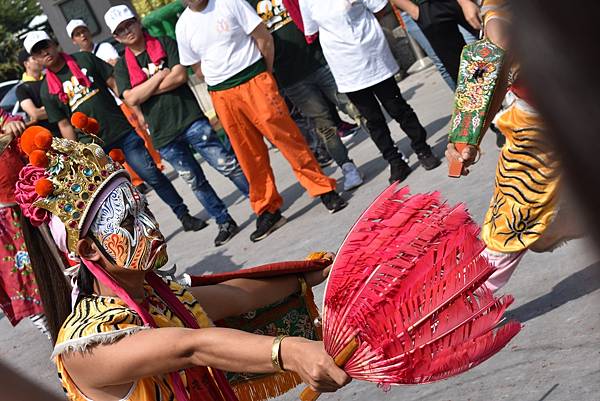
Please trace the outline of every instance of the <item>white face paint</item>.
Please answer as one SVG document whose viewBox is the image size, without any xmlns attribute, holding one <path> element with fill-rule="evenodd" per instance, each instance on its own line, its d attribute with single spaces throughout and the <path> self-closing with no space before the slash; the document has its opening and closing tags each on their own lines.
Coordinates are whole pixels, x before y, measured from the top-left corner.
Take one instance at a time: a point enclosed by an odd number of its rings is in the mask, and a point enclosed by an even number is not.
<svg viewBox="0 0 600 401">
<path fill-rule="evenodd" d="M 128 181 L 116 187 L 103 202 L 92 223 L 90 231 L 100 243 L 106 252 L 113 260 L 117 266 L 133 270 L 147 270 L 160 267 L 167 261 L 166 245 L 164 237 L 160 232 L 157 221 L 149 210 L 145 199 Z"/>
</svg>

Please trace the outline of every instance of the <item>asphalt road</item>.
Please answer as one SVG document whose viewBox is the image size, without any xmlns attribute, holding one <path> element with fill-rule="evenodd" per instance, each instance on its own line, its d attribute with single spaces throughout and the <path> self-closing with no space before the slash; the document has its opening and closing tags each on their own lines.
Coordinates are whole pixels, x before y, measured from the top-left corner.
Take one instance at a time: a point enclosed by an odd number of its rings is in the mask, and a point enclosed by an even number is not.
<svg viewBox="0 0 600 401">
<path fill-rule="evenodd" d="M 337 393 L 323 396 L 322 400 L 483 401 L 511 400 L 526 401 L 600 401 L 600 308 L 600 258 L 587 240 L 576 240 L 549 254 L 527 254 L 505 290 L 516 298 L 508 314 L 524 323 L 524 329 L 502 352 L 472 370 L 455 378 L 428 385 L 395 387 L 386 393 L 371 383 L 354 382 Z M 317 199 L 311 199 L 296 181 L 289 167 L 278 152 L 272 150 L 272 161 L 279 189 L 285 201 L 283 211 L 290 222 L 261 243 L 252 243 L 249 238 L 255 223 L 247 201 L 237 192 L 231 183 L 204 164 L 209 180 L 230 207 L 230 212 L 242 227 L 242 232 L 220 249 L 212 245 L 217 232 L 215 222 L 199 233 L 183 233 L 171 212 L 152 192 L 149 196 L 151 205 L 169 242 L 169 258 L 178 265 L 178 274 L 189 273 L 196 274 L 227 271 L 269 262 L 303 258 L 312 250 L 336 250 L 356 218 L 387 185 L 388 167 L 366 135 L 359 135 L 350 142 L 350 155 L 366 177 L 366 183 L 354 192 L 342 195 L 349 201 L 349 207 L 331 216 Z M 483 157 L 468 177 L 457 180 L 446 178 L 447 164 L 429 173 L 419 166 L 408 140 L 394 121 L 389 125 L 399 146 L 409 157 L 414 171 L 405 182 L 413 192 L 438 191 L 452 203 L 465 202 L 476 221 L 481 222 L 492 193 L 493 179 L 498 150 L 492 133 L 482 143 Z M 62 394 L 53 365 L 49 360 L 51 346 L 29 321 L 24 321 L 14 329 L 0 313 L 0 359 L 56 394 Z M 443 156 L 451 110 L 452 95 L 433 68 L 405 79 L 400 85 L 404 95 L 414 108 L 429 134 L 429 141 L 438 155 Z M 203 217 L 208 217 L 183 181 L 178 178 L 174 182 L 193 212 Z M 338 180 L 341 188 L 341 171 L 332 165 L 324 170 Z M 297 390 L 278 398 L 282 401 L 297 399 Z M 322 285 L 315 290 L 318 303 L 323 296 Z"/>
</svg>

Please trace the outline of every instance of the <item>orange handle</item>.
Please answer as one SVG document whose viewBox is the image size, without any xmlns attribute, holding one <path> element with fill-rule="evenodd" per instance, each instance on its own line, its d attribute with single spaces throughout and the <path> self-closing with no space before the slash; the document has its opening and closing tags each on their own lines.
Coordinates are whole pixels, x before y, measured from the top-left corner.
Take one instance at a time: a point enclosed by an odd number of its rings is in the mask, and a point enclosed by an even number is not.
<svg viewBox="0 0 600 401">
<path fill-rule="evenodd" d="M 357 349 L 359 344 L 357 339 L 354 337 L 340 352 L 334 359 L 337 366 L 342 367 L 345 365 Z M 300 401 L 315 401 L 322 394 L 307 387 L 302 392 L 300 395 Z"/>
<path fill-rule="evenodd" d="M 449 169 L 448 174 L 449 177 L 458 178 L 462 176 L 463 167 L 464 167 L 463 163 L 457 160 L 452 160 L 449 165 Z M 469 144 L 462 143 L 454 143 L 456 149 L 460 154 L 468 145 Z"/>
</svg>

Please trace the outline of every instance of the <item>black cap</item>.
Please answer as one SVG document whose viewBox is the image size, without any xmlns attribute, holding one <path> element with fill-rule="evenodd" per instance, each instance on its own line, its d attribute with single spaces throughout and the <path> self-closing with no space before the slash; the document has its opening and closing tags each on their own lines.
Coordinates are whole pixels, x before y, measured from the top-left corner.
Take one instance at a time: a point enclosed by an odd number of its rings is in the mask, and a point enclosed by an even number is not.
<svg viewBox="0 0 600 401">
<path fill-rule="evenodd" d="M 24 49 L 22 49 L 18 54 L 18 61 L 19 65 L 24 68 L 24 62 L 28 60 L 30 56 L 30 54 Z"/>
</svg>

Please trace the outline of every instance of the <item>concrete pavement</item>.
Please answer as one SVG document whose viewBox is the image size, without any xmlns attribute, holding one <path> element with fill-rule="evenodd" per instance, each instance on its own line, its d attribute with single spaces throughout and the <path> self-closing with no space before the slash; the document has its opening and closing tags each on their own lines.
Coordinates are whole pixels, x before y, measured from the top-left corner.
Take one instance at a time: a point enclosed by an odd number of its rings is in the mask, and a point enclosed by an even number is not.
<svg viewBox="0 0 600 401">
<path fill-rule="evenodd" d="M 549 254 L 527 254 L 505 290 L 517 298 L 508 314 L 524 323 L 523 331 L 499 354 L 472 370 L 455 378 L 429 385 L 396 387 L 386 394 L 371 383 L 354 382 L 337 393 L 323 396 L 322 400 L 379 401 L 396 399 L 406 401 L 485 401 L 508 400 L 531 401 L 600 401 L 600 308 L 600 259 L 586 240 L 577 240 Z M 149 196 L 151 206 L 169 240 L 169 258 L 178 265 L 178 274 L 186 273 L 197 274 L 227 271 L 269 262 L 302 258 L 312 250 L 337 250 L 348 230 L 363 210 L 387 186 L 388 168 L 369 139 L 364 134 L 350 141 L 350 156 L 366 176 L 366 183 L 354 192 L 342 195 L 349 200 L 349 207 L 331 216 L 317 199 L 311 199 L 296 181 L 289 167 L 278 152 L 271 152 L 279 189 L 285 201 L 283 212 L 290 222 L 262 242 L 253 243 L 248 239 L 256 224 L 248 204 L 229 181 L 204 164 L 209 180 L 230 207 L 230 212 L 242 227 L 241 233 L 223 247 L 214 248 L 213 240 L 217 233 L 215 222 L 199 233 L 184 233 L 168 208 L 152 192 Z M 465 202 L 476 221 L 481 222 L 492 193 L 493 178 L 498 151 L 492 132 L 484 139 L 482 158 L 468 177 L 453 181 L 446 176 L 447 164 L 427 173 L 419 166 L 406 137 L 393 121 L 390 126 L 399 146 L 409 157 L 414 170 L 406 181 L 413 193 L 437 190 L 452 203 Z M 0 359 L 57 394 L 62 394 L 53 365 L 48 360 L 51 347 L 28 320 L 13 329 L 5 318 L 0 314 Z M 405 79 L 400 85 L 404 95 L 416 111 L 429 134 L 429 142 L 439 156 L 443 155 L 451 109 L 452 94 L 433 68 Z M 209 218 L 181 179 L 176 179 L 175 183 L 194 214 Z M 340 180 L 342 174 L 336 166 L 325 168 L 325 172 Z M 279 398 L 280 401 L 297 399 L 295 391 Z M 324 285 L 315 289 L 318 303 L 322 297 Z"/>
</svg>

